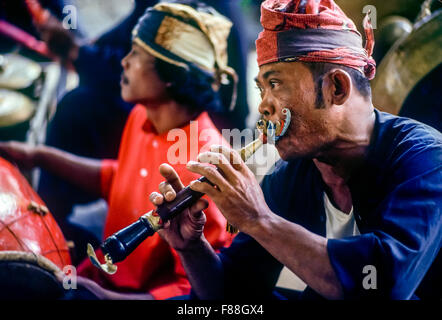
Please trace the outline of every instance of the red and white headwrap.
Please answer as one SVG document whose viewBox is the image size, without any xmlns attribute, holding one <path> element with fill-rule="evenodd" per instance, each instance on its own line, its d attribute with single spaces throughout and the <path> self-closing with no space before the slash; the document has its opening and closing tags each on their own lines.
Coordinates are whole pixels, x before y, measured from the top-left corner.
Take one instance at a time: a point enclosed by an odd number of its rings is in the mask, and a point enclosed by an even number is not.
<svg viewBox="0 0 442 320">
<path fill-rule="evenodd" d="M 370 80 L 374 78 L 376 70 L 376 64 L 372 56 L 374 45 L 374 36 L 368 13 L 364 20 L 364 28 L 366 36 L 365 49 L 362 44 L 362 37 L 355 25 L 336 4 L 333 0 L 265 0 L 261 6 L 261 23 L 264 29 L 259 35 L 256 44 L 259 67 L 267 63 L 278 62 L 300 61 L 307 62 L 321 62 L 338 64 L 353 68 L 361 72 Z"/>
</svg>

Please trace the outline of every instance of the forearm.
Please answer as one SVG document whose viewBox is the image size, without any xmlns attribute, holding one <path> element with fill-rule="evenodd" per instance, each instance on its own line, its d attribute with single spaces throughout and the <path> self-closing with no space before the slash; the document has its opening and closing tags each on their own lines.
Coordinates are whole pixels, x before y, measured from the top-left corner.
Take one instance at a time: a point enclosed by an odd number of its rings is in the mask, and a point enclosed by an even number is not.
<svg viewBox="0 0 442 320">
<path fill-rule="evenodd" d="M 76 156 L 67 152 L 47 146 L 38 146 L 35 151 L 34 158 L 34 164 L 55 175 L 65 180 L 90 193 L 98 195 L 100 194 L 100 183 L 101 161 L 93 159 Z"/>
<path fill-rule="evenodd" d="M 152 300 L 154 299 L 152 295 L 148 293 L 122 293 L 105 289 L 92 280 L 81 276 L 77 277 L 77 284 L 81 287 L 85 288 L 88 291 L 94 295 L 100 300 Z M 63 277 L 63 275 L 60 276 Z"/>
<path fill-rule="evenodd" d="M 203 238 L 190 248 L 183 251 L 177 251 L 180 257 L 187 274 L 192 287 L 199 299 L 206 300 L 224 299 L 224 275 L 222 263 L 220 259 L 207 240 Z"/>
<path fill-rule="evenodd" d="M 99 299 L 102 300 L 154 300 L 153 296 L 148 293 L 143 294 L 141 293 L 121 293 L 103 289 L 102 293 L 98 293 L 94 292 Z"/>
<path fill-rule="evenodd" d="M 341 285 L 331 265 L 327 250 L 327 239 L 317 235 L 294 223 L 288 221 L 272 213 L 247 233 L 262 245 L 267 251 L 304 281 L 307 285 L 327 299 L 341 299 L 343 293 Z"/>
</svg>

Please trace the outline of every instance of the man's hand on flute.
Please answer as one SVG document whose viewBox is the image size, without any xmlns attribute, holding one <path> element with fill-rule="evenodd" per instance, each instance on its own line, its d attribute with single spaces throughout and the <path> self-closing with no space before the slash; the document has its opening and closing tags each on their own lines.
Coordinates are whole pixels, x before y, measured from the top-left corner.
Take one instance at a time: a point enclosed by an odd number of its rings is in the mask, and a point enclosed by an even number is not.
<svg viewBox="0 0 442 320">
<path fill-rule="evenodd" d="M 200 174 L 209 179 L 215 186 L 203 182 L 195 181 L 190 184 L 193 190 L 207 194 L 215 203 L 230 224 L 242 231 L 248 233 L 260 223 L 265 221 L 268 216 L 271 212 L 265 201 L 264 196 L 260 187 L 252 172 L 241 159 L 238 152 L 225 146 L 213 146 L 210 152 L 201 153 L 198 157 L 198 162 L 190 161 L 187 166 L 190 171 Z"/>
<path fill-rule="evenodd" d="M 158 231 L 161 237 L 167 241 L 175 250 L 186 250 L 203 237 L 203 231 L 206 220 L 206 216 L 202 210 L 206 209 L 209 206 L 207 200 L 201 199 L 197 201 L 197 203 L 188 209 L 187 209 L 173 219 L 168 221 L 164 225 L 164 229 Z M 160 166 L 160 173 L 166 180 L 159 185 L 159 189 L 160 193 L 154 191 L 150 196 L 150 201 L 156 206 L 161 205 L 165 199 L 167 201 L 171 201 L 175 199 L 177 191 L 178 192 L 185 187 L 184 186 L 175 170 L 169 164 L 164 164 Z"/>
</svg>

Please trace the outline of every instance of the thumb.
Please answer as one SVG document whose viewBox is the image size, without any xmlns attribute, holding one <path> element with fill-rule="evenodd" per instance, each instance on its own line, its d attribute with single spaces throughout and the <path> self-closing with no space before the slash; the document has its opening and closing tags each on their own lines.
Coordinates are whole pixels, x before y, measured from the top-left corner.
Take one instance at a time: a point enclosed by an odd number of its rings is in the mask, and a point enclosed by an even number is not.
<svg viewBox="0 0 442 320">
<path fill-rule="evenodd" d="M 191 207 L 189 211 L 190 211 L 189 215 L 190 219 L 193 223 L 205 223 L 205 216 L 203 212 L 202 211 L 208 208 L 208 201 L 204 199 L 201 199 L 196 202 L 196 204 Z"/>
</svg>

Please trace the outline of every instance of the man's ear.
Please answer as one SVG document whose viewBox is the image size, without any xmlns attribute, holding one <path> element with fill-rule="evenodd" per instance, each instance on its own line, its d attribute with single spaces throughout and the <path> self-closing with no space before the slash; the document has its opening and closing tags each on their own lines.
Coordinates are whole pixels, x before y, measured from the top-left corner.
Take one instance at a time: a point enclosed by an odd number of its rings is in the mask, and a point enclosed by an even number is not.
<svg viewBox="0 0 442 320">
<path fill-rule="evenodd" d="M 329 72 L 325 75 L 323 82 L 324 98 L 330 102 L 335 105 L 342 105 L 346 102 L 350 95 L 352 88 L 353 90 L 352 81 L 350 75 L 345 71 L 341 69 L 334 69 Z"/>
</svg>

